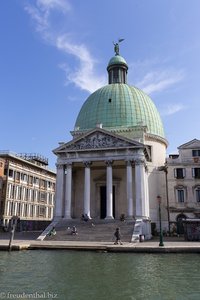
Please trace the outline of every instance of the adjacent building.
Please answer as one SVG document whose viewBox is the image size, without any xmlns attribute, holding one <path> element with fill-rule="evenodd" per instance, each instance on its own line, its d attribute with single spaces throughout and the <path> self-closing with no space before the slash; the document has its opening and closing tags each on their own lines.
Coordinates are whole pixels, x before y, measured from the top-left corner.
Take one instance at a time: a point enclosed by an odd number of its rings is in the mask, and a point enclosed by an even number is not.
<svg viewBox="0 0 200 300">
<path fill-rule="evenodd" d="M 47 168 L 48 164 L 48 160 L 40 155 L 32 154 L 18 154 L 8 151 L 0 151 L 0 216 L 2 227 L 8 227 L 11 219 L 14 217 L 18 217 L 18 228 L 22 230 L 42 229 L 45 228 L 52 219 L 53 215 L 55 190 L 55 184 L 56 174 Z"/>
<path fill-rule="evenodd" d="M 189 219 L 200 218 L 200 140 L 194 139 L 178 147 L 179 154 L 174 155 L 170 155 L 166 162 L 167 172 L 168 205 L 167 209 L 169 212 L 169 222 L 177 225 L 177 229 L 178 233 L 183 233 L 182 220 Z"/>
</svg>

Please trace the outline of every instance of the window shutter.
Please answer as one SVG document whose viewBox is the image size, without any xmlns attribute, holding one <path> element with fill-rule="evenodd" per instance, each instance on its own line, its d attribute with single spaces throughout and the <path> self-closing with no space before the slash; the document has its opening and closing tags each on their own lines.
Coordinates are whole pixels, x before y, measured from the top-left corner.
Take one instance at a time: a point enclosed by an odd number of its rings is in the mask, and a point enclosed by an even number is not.
<svg viewBox="0 0 200 300">
<path fill-rule="evenodd" d="M 187 176 L 186 175 L 186 170 L 187 169 L 183 168 L 183 177 Z"/>
<path fill-rule="evenodd" d="M 175 167 L 174 172 L 174 177 L 177 178 L 177 169 Z"/>
<path fill-rule="evenodd" d="M 196 169 L 192 168 L 192 177 L 195 177 L 195 170 Z"/>
</svg>

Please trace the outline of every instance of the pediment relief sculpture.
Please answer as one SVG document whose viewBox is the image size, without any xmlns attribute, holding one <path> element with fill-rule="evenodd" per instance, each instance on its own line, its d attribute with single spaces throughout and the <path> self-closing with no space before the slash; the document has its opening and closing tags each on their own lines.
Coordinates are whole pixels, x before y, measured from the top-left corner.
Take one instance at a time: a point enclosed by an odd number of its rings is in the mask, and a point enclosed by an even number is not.
<svg viewBox="0 0 200 300">
<path fill-rule="evenodd" d="M 117 137 L 115 137 L 108 135 L 100 133 L 98 133 L 93 135 L 87 136 L 74 143 L 71 143 L 67 145 L 65 145 L 65 149 L 68 150 L 73 150 L 92 149 L 96 149 L 113 148 L 117 148 L 132 147 L 134 146 L 134 142 L 133 144 L 126 141 Z"/>
</svg>

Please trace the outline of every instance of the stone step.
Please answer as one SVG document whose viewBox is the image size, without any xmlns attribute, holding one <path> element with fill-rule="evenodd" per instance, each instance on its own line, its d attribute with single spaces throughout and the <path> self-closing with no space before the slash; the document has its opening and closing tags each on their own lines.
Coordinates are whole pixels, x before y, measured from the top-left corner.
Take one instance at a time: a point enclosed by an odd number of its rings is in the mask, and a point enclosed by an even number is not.
<svg viewBox="0 0 200 300">
<path fill-rule="evenodd" d="M 44 239 L 49 240 L 65 240 L 74 241 L 72 240 L 79 241 L 114 241 L 115 239 L 114 234 L 116 227 L 119 227 L 121 233 L 122 241 L 130 242 L 132 237 L 134 226 L 134 221 L 128 221 L 122 222 L 118 220 L 104 221 L 106 220 L 90 220 L 87 222 L 75 219 L 77 220 L 62 220 L 56 224 L 55 228 L 56 230 L 56 235 L 52 236 L 48 236 Z M 73 226 L 76 226 L 77 231 L 78 235 L 72 235 L 71 232 Z"/>
</svg>

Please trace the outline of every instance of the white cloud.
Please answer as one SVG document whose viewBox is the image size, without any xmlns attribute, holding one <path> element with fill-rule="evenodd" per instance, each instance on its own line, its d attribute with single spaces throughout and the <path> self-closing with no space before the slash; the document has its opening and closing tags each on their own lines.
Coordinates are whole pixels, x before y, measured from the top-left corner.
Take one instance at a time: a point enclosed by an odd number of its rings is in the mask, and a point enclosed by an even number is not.
<svg viewBox="0 0 200 300">
<path fill-rule="evenodd" d="M 96 62 L 90 53 L 88 49 L 84 44 L 80 44 L 74 43 L 70 37 L 71 35 L 69 32 L 65 34 L 61 34 L 55 23 L 50 21 L 50 15 L 55 11 L 53 10 L 58 10 L 65 14 L 70 11 L 71 8 L 69 2 L 65 0 L 37 0 L 35 6 L 28 4 L 26 5 L 25 9 L 30 15 L 34 21 L 36 30 L 41 34 L 42 38 L 46 40 L 50 44 L 54 46 L 59 50 L 63 52 L 68 55 L 72 55 L 76 58 L 79 64 L 76 70 L 72 70 L 64 63 L 61 64 L 61 68 L 65 71 L 66 75 L 67 83 L 72 83 L 82 89 L 90 92 L 94 91 L 106 83 L 105 77 L 100 77 L 95 74 L 94 70 L 94 66 Z"/>
<path fill-rule="evenodd" d="M 66 0 L 37 0 L 37 6 L 41 9 L 46 10 L 44 11 L 48 10 L 48 11 L 52 9 L 58 9 L 64 11 L 62 12 L 66 12 L 70 10 L 71 10 L 71 6 L 69 2 Z"/>
<path fill-rule="evenodd" d="M 36 26 L 36 30 L 40 32 L 43 32 L 48 29 L 49 25 L 48 20 L 48 13 L 47 11 L 42 13 L 38 8 L 30 5 L 26 5 L 25 8 L 25 9 L 30 15 L 35 22 Z"/>
<path fill-rule="evenodd" d="M 69 42 L 69 38 L 67 36 L 63 35 L 64 36 L 58 36 L 56 44 L 57 48 L 65 52 L 73 55 L 78 59 L 80 63 L 79 67 L 76 71 L 72 72 L 69 73 L 69 69 L 64 65 L 62 65 L 62 67 L 66 72 L 66 74 L 68 81 L 72 82 L 76 85 L 82 89 L 84 89 L 90 92 L 92 92 L 99 88 L 103 85 L 105 84 L 105 77 L 100 77 L 95 75 L 94 70 L 95 61 L 89 52 L 85 45 L 79 45 L 73 44 Z"/>
<path fill-rule="evenodd" d="M 161 108 L 160 112 L 162 116 L 167 116 L 172 115 L 182 110 L 186 109 L 186 106 L 182 104 L 179 103 L 175 104 L 171 103 L 173 104 L 170 104 L 166 105 Z"/>
<path fill-rule="evenodd" d="M 142 81 L 138 82 L 137 85 L 139 87 L 143 90 L 148 94 L 150 94 L 164 90 L 171 86 L 180 81 L 184 78 L 184 74 L 183 70 L 175 71 L 176 70 L 165 69 L 167 70 L 157 71 L 153 71 L 146 74 Z"/>
</svg>

